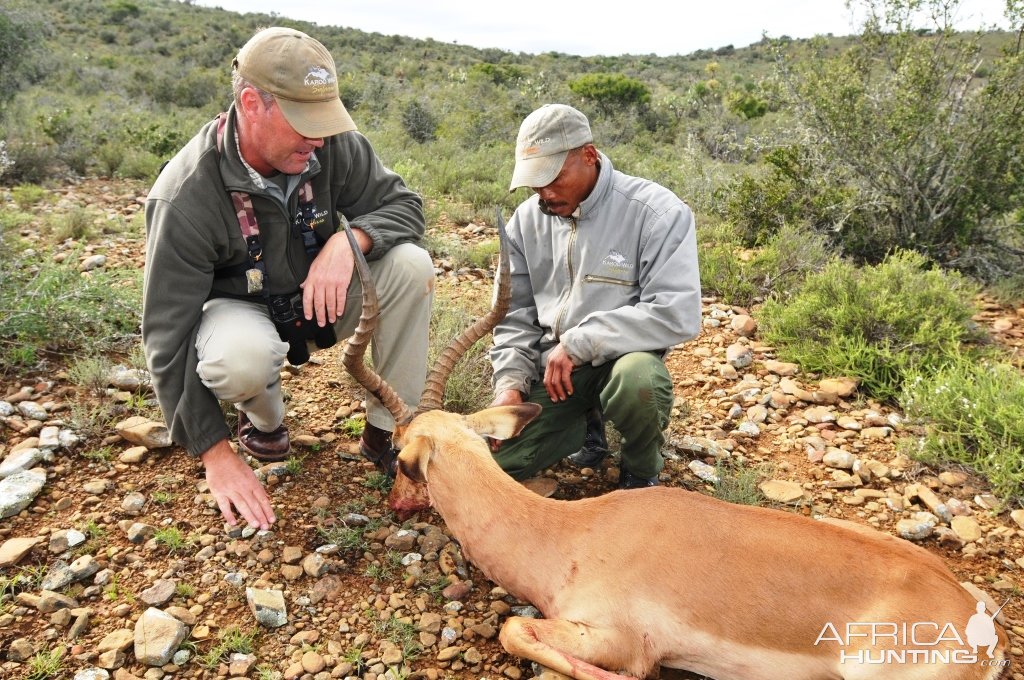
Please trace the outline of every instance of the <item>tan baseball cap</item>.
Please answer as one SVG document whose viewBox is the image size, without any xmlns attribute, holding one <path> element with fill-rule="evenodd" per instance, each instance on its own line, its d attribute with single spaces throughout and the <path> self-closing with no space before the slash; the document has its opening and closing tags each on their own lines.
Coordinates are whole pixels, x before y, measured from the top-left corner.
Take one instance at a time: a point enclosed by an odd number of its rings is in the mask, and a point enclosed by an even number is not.
<svg viewBox="0 0 1024 680">
<path fill-rule="evenodd" d="M 593 139 L 588 120 L 584 114 L 571 106 L 559 104 L 547 104 L 531 113 L 522 123 L 517 140 L 515 155 L 516 161 L 509 192 L 521 187 L 541 188 L 548 185 L 557 177 L 570 150 L 592 143 Z"/>
<path fill-rule="evenodd" d="M 258 88 L 274 96 L 286 120 L 301 135 L 311 138 L 320 138 L 358 129 L 339 97 L 335 64 L 329 51 L 318 41 L 303 32 L 283 27 L 271 27 L 258 32 L 242 47 L 232 65 L 241 76 Z"/>
</svg>

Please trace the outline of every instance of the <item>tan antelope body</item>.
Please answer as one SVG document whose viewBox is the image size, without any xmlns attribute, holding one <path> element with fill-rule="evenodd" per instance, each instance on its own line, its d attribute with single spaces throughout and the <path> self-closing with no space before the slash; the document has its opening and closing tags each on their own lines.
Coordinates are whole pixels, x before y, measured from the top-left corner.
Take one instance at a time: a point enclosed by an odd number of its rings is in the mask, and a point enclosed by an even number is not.
<svg viewBox="0 0 1024 680">
<path fill-rule="evenodd" d="M 507 250 L 502 246 L 494 309 L 451 343 L 431 372 L 418 407 L 414 412 L 361 360 L 375 326 L 377 303 L 367 265 L 353 242 L 356 269 L 363 284 L 363 311 L 359 325 L 344 351 L 344 368 L 389 409 L 396 420 L 395 441 L 401 448 L 400 469 L 388 504 L 402 515 L 433 505 L 460 543 L 467 557 L 492 580 L 542 611 L 545 619 L 508 618 L 500 636 L 506 651 L 580 680 L 651 676 L 662 666 L 696 671 L 720 680 L 966 680 L 999 678 L 1006 669 L 1006 636 L 936 557 L 904 541 L 864 528 L 851 529 L 779 511 L 731 504 L 681 489 L 659 487 L 622 491 L 576 501 L 548 500 L 525 489 L 499 468 L 481 434 L 502 440 L 516 435 L 541 409 L 535 404 L 499 407 L 466 416 L 440 411 L 447 373 L 467 348 L 490 331 L 507 310 L 510 291 Z M 989 639 L 967 638 L 968 620 L 977 632 L 977 616 Z"/>
<path fill-rule="evenodd" d="M 391 507 L 405 514 L 425 504 L 422 490 L 411 480 L 425 480 L 430 502 L 459 541 L 466 555 L 489 579 L 537 607 L 545 619 L 509 618 L 501 632 L 501 641 L 508 652 L 577 678 L 647 677 L 660 665 L 736 680 L 996 678 L 1006 667 L 992 664 L 982 647 L 974 663 L 963 631 L 977 603 L 937 558 L 917 546 L 871 530 L 856 531 L 781 511 L 738 505 L 675 488 L 616 491 L 599 497 L 570 501 L 546 499 L 525 489 L 498 468 L 480 434 L 506 439 L 537 413 L 533 406 L 495 408 L 466 417 L 436 410 L 422 414 L 396 431 L 401 472 L 389 501 Z M 1000 629 L 994 664 L 1005 657 L 1006 636 Z M 892 651 L 888 664 L 869 663 Z"/>
</svg>

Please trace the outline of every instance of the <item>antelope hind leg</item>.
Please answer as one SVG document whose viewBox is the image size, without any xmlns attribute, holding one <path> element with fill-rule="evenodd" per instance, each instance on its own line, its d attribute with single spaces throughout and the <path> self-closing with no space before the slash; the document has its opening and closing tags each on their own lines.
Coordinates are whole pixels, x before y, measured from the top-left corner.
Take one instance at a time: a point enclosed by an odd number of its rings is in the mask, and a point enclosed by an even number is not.
<svg viewBox="0 0 1024 680">
<path fill-rule="evenodd" d="M 500 640 L 506 651 L 510 654 L 531 660 L 558 673 L 580 680 L 632 680 L 633 676 L 623 675 L 605 670 L 586 661 L 580 657 L 592 658 L 600 651 L 623 648 L 612 631 L 597 629 L 561 619 L 535 619 L 523 617 L 509 617 L 500 631 Z"/>
</svg>

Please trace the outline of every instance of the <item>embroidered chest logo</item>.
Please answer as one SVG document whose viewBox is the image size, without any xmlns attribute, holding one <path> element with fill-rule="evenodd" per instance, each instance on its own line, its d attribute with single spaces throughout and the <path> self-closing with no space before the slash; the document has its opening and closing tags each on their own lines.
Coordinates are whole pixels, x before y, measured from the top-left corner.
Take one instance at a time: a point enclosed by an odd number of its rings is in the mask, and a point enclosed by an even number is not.
<svg viewBox="0 0 1024 680">
<path fill-rule="evenodd" d="M 602 261 L 602 267 L 614 271 L 626 272 L 633 270 L 633 264 L 621 253 L 613 249 L 608 254 Z"/>
</svg>

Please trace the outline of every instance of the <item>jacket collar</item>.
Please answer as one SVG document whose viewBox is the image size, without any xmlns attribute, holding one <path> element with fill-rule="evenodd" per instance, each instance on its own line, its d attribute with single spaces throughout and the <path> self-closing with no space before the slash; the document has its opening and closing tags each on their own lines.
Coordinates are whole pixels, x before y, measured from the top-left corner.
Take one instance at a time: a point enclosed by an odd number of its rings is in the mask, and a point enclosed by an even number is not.
<svg viewBox="0 0 1024 680">
<path fill-rule="evenodd" d="M 589 196 L 581 202 L 573 216 L 577 220 L 585 219 L 597 212 L 611 190 L 613 167 L 611 161 L 604 153 L 599 151 L 600 170 L 597 181 Z"/>
</svg>

